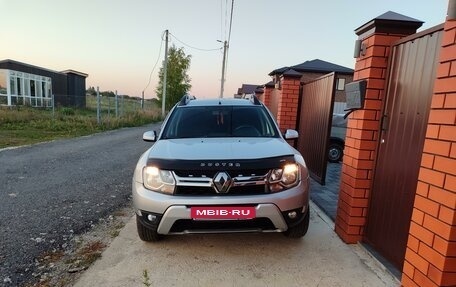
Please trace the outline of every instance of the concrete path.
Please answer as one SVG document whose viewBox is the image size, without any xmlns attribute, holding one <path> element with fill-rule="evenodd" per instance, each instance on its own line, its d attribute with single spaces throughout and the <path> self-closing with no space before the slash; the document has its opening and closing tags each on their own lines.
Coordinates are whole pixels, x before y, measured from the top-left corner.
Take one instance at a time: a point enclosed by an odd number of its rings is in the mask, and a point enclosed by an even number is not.
<svg viewBox="0 0 456 287">
<path fill-rule="evenodd" d="M 331 220 L 312 203 L 311 214 L 311 222 L 308 234 L 302 239 L 289 239 L 280 234 L 243 234 L 170 236 L 158 243 L 145 243 L 140 240 L 136 232 L 135 218 L 133 217 L 96 263 L 86 271 L 75 285 L 76 287 L 95 286 L 332 286 L 398 286 L 399 282 L 386 271 L 359 246 L 344 244 L 334 232 Z M 146 270 L 149 280 L 144 276 Z"/>
</svg>

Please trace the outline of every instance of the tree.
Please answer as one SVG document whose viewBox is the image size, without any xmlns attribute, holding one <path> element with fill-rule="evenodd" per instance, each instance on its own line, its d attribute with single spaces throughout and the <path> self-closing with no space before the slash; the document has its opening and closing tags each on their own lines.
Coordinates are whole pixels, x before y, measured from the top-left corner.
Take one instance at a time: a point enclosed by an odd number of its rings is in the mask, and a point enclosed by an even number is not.
<svg viewBox="0 0 456 287">
<path fill-rule="evenodd" d="M 190 67 L 191 55 L 186 55 L 182 47 L 178 49 L 174 45 L 169 48 L 168 55 L 167 78 L 167 84 L 165 104 L 165 109 L 169 110 L 191 89 L 190 79 L 187 73 Z M 157 96 L 161 105 L 162 105 L 164 73 L 164 61 L 159 73 L 159 82 L 156 91 Z"/>
<path fill-rule="evenodd" d="M 86 94 L 93 96 L 96 96 L 96 91 L 94 87 L 92 87 L 88 86 L 90 87 L 86 90 Z"/>
</svg>

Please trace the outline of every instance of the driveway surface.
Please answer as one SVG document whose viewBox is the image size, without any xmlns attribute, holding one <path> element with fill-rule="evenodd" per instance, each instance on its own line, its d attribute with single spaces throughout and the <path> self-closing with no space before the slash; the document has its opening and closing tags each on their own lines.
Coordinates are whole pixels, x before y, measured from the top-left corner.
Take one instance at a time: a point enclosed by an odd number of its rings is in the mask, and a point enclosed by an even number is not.
<svg viewBox="0 0 456 287">
<path fill-rule="evenodd" d="M 375 262 L 359 245 L 345 245 L 334 232 L 332 222 L 316 206 L 312 204 L 310 226 L 307 235 L 301 239 L 289 239 L 280 234 L 233 234 L 169 236 L 157 243 L 144 243 L 137 237 L 135 219 L 131 218 L 120 234 L 103 253 L 101 258 L 85 272 L 74 287 L 97 286 L 220 286 L 348 286 L 352 287 L 361 286 L 371 287 L 390 286 L 399 286 L 398 282 Z M 146 270 L 147 276 L 143 276 Z"/>
<path fill-rule="evenodd" d="M 122 129 L 74 139 L 62 140 L 13 149 L 0 150 L 0 286 L 16 286 L 25 284 L 39 274 L 35 263 L 36 259 L 52 251 L 65 249 L 71 237 L 86 230 L 103 217 L 108 215 L 114 210 L 127 203 L 131 193 L 131 180 L 134 168 L 138 158 L 151 144 L 142 141 L 142 132 L 159 127 L 157 124 L 143 127 Z"/>
</svg>

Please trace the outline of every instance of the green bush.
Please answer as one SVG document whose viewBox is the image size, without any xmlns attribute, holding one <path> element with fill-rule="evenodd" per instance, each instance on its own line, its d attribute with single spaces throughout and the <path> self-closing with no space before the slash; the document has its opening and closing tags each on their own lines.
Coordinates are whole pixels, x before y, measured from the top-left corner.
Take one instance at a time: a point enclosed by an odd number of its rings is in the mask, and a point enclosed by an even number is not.
<svg viewBox="0 0 456 287">
<path fill-rule="evenodd" d="M 71 115 L 75 115 L 75 112 L 73 108 L 67 107 L 63 107 L 62 109 L 61 107 L 60 113 L 62 113 L 62 114 L 67 116 Z"/>
</svg>

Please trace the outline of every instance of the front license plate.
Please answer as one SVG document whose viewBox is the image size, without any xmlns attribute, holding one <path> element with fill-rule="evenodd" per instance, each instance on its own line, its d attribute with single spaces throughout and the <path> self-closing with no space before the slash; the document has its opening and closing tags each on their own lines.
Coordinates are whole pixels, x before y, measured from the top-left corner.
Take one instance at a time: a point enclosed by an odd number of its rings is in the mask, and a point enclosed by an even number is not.
<svg viewBox="0 0 456 287">
<path fill-rule="evenodd" d="M 200 219 L 225 220 L 248 219 L 252 219 L 256 217 L 256 211 L 255 207 L 242 206 L 220 207 L 203 206 L 199 207 L 191 207 L 191 219 Z"/>
</svg>

